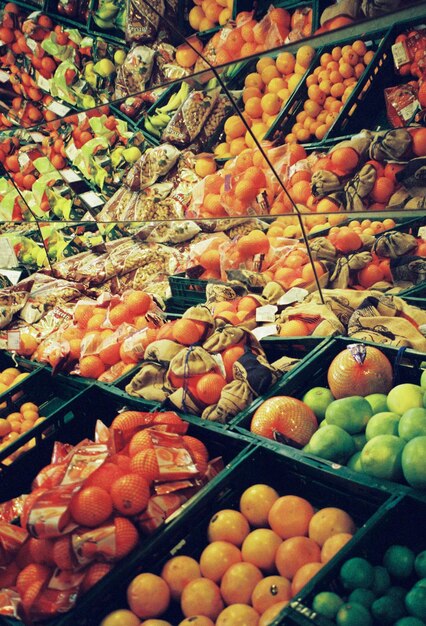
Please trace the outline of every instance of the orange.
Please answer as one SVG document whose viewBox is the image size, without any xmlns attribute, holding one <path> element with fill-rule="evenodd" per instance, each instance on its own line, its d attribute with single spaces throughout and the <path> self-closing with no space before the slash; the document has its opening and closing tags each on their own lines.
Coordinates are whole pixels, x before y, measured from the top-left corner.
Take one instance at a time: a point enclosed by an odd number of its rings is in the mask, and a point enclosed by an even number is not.
<svg viewBox="0 0 426 626">
<path fill-rule="evenodd" d="M 185 68 L 191 68 L 196 62 L 198 58 L 197 52 L 192 49 L 188 44 L 182 44 L 177 47 L 175 57 L 177 64 Z M 199 25 L 201 28 L 202 20 Z"/>
<path fill-rule="evenodd" d="M 280 324 L 280 328 L 279 335 L 286 337 L 297 337 L 308 336 L 309 332 L 308 328 L 304 322 L 300 320 L 290 320 Z"/>
<path fill-rule="evenodd" d="M 108 519 L 112 512 L 113 505 L 110 495 L 106 490 L 96 486 L 82 487 L 73 497 L 70 504 L 70 511 L 72 516 L 77 523 L 84 526 L 93 527 L 98 526 Z"/>
<path fill-rule="evenodd" d="M 237 242 L 237 249 L 243 259 L 251 257 L 257 254 L 266 254 L 271 246 L 268 238 L 265 233 L 257 229 L 252 231 L 247 235 L 241 237 Z"/>
<path fill-rule="evenodd" d="M 259 190 L 260 189 L 266 187 L 266 177 L 264 171 L 260 167 L 256 166 L 250 166 L 244 173 L 244 178 L 250 181 L 251 184 Z M 265 234 L 261 232 L 263 231 L 256 230 L 250 232 L 251 236 L 254 231 L 262 240 L 264 243 L 264 237 L 258 234 L 260 233 Z"/>
<path fill-rule="evenodd" d="M 261 614 L 265 612 L 269 608 L 278 602 L 289 601 L 291 598 L 291 584 L 289 580 L 281 576 L 274 575 L 272 576 L 267 576 L 257 584 L 252 593 L 251 602 L 253 608 Z"/>
<path fill-rule="evenodd" d="M 353 535 L 351 533 L 341 532 L 343 533 L 338 533 L 329 537 L 324 543 L 321 550 L 321 562 L 324 564 L 331 560 L 334 556 L 346 543 L 352 539 Z"/>
<path fill-rule="evenodd" d="M 244 348 L 241 346 L 233 346 L 228 348 L 221 353 L 222 358 L 225 369 L 226 375 L 226 381 L 230 382 L 234 379 L 233 372 L 233 365 L 244 353 Z"/>
<path fill-rule="evenodd" d="M 216 622 L 216 626 L 228 626 L 231 624 L 234 626 L 258 626 L 259 614 L 253 607 L 247 604 L 240 603 L 236 603 L 224 608 L 217 618 Z"/>
<path fill-rule="evenodd" d="M 308 199 L 311 194 L 311 187 L 309 182 L 305 180 L 300 180 L 291 187 L 290 192 L 291 197 L 296 204 L 306 204 Z"/>
<path fill-rule="evenodd" d="M 106 369 L 104 364 L 102 360 L 98 356 L 94 355 L 89 355 L 91 356 L 86 356 L 80 359 L 79 366 L 81 376 L 88 378 L 98 378 Z"/>
<path fill-rule="evenodd" d="M 387 162 L 383 172 L 383 175 L 391 180 L 394 184 L 395 186 L 397 183 L 396 176 L 399 172 L 403 170 L 405 166 L 401 164 Z"/>
<path fill-rule="evenodd" d="M 113 327 L 117 327 L 123 323 L 123 322 L 127 322 L 132 318 L 132 314 L 130 312 L 128 308 L 125 304 L 118 304 L 112 309 L 108 313 L 108 318 Z"/>
<path fill-rule="evenodd" d="M 343 148 L 338 148 L 331 153 L 331 161 L 335 167 L 346 172 L 349 172 L 355 169 L 358 164 L 359 160 L 359 155 L 353 148 L 345 147 Z"/>
<path fill-rule="evenodd" d="M 162 569 L 161 576 L 165 581 L 169 587 L 172 599 L 179 601 L 184 588 L 190 581 L 201 577 L 200 566 L 196 560 L 188 556 L 182 555 L 171 558 L 167 561 Z"/>
<path fill-rule="evenodd" d="M 372 263 L 371 263 L 358 272 L 358 281 L 360 285 L 366 289 L 368 289 L 374 285 L 374 284 L 383 280 L 384 276 L 383 270 L 378 266 Z M 364 232 L 366 233 L 366 229 Z M 374 233 L 374 231 L 371 232 Z"/>
<path fill-rule="evenodd" d="M 331 200 L 327 198 L 322 198 L 318 203 L 316 206 L 316 212 L 319 213 L 330 213 L 339 212 L 339 205 L 333 200 Z"/>
<path fill-rule="evenodd" d="M 234 564 L 229 567 L 223 576 L 220 587 L 220 592 L 226 605 L 237 603 L 250 604 L 252 594 L 256 586 L 263 578 L 262 572 L 254 564 L 244 562 Z"/>
<path fill-rule="evenodd" d="M 144 449 L 137 453 L 131 458 L 130 467 L 131 472 L 142 476 L 146 481 L 151 482 L 160 478 L 160 471 L 155 451 L 152 449 Z"/>
<path fill-rule="evenodd" d="M 180 319 L 182 320 L 177 320 L 173 327 L 173 339 L 177 342 L 187 346 L 194 344 L 200 341 L 204 331 L 204 324 L 188 319 Z"/>
<path fill-rule="evenodd" d="M 215 404 L 219 401 L 223 387 L 226 385 L 226 380 L 220 374 L 214 373 L 207 373 L 199 378 L 196 384 L 196 394 L 200 401 L 207 405 Z"/>
<path fill-rule="evenodd" d="M 298 48 L 296 55 L 296 61 L 306 69 L 308 68 L 312 61 L 315 55 L 315 49 L 308 45 L 303 45 Z"/>
<path fill-rule="evenodd" d="M 140 626 L 140 620 L 133 612 L 126 609 L 119 609 L 110 613 L 104 618 L 100 624 L 100 626 Z"/>
<path fill-rule="evenodd" d="M 85 487 L 92 486 L 96 486 L 101 488 L 108 492 L 110 491 L 112 483 L 118 478 L 124 474 L 123 470 L 116 465 L 110 462 L 107 462 L 102 465 L 86 479 L 85 483 Z"/>
<path fill-rule="evenodd" d="M 352 231 L 344 232 L 340 231 L 337 235 L 336 239 L 334 242 L 335 247 L 340 251 L 344 253 L 352 252 L 357 250 L 363 246 L 363 242 L 361 238 L 357 233 Z"/>
<path fill-rule="evenodd" d="M 277 499 L 272 506 L 269 512 L 268 521 L 272 529 L 283 539 L 287 539 L 291 537 L 306 535 L 308 534 L 309 523 L 314 514 L 314 510 L 310 503 L 305 499 L 298 496 L 288 495 Z"/>
<path fill-rule="evenodd" d="M 208 250 L 200 255 L 200 264 L 206 269 L 220 271 L 220 254 L 218 250 Z"/>
<path fill-rule="evenodd" d="M 327 508 L 320 509 L 312 518 L 309 525 L 309 537 L 315 541 L 318 545 L 322 547 L 327 539 L 332 536 L 339 533 L 347 533 L 354 534 L 356 527 L 353 520 L 346 512 L 341 509 L 333 507 L 325 507 Z"/>
<path fill-rule="evenodd" d="M 371 198 L 375 201 L 381 203 L 387 203 L 394 192 L 395 186 L 393 182 L 390 178 L 383 176 L 377 177 L 373 187 L 370 193 Z"/>
<path fill-rule="evenodd" d="M 269 65 L 262 70 L 261 75 L 262 82 L 266 85 L 270 83 L 274 78 L 278 78 L 280 77 L 280 73 L 274 64 L 271 65 Z"/>
<path fill-rule="evenodd" d="M 84 577 L 81 587 L 81 591 L 84 593 L 92 587 L 100 580 L 110 572 L 112 568 L 112 564 L 106 563 L 92 563 L 88 568 Z M 124 621 L 123 626 L 126 624 Z"/>
<path fill-rule="evenodd" d="M 20 335 L 20 347 L 17 351 L 18 354 L 24 356 L 30 356 L 34 353 L 38 346 L 38 343 L 35 337 L 29 333 L 21 332 Z"/>
<path fill-rule="evenodd" d="M 223 509 L 215 514 L 211 519 L 208 528 L 208 538 L 209 542 L 218 541 L 224 541 L 229 542 L 239 547 L 241 546 L 245 538 L 250 533 L 250 528 L 246 518 L 239 512 L 231 509 L 230 509 Z"/>
<path fill-rule="evenodd" d="M 114 481 L 111 486 L 111 499 L 116 510 L 125 515 L 133 515 L 138 513 L 146 508 L 150 495 L 149 485 L 146 479 L 135 473 L 127 473 Z"/>
<path fill-rule="evenodd" d="M 245 539 L 242 545 L 241 552 L 243 561 L 251 563 L 264 572 L 270 573 L 274 570 L 275 556 L 276 552 L 282 541 L 279 535 L 272 530 L 265 528 L 260 528 L 252 531 Z"/>
<path fill-rule="evenodd" d="M 271 626 L 272 623 L 276 623 L 275 621 L 277 617 L 286 606 L 288 603 L 288 601 L 282 601 L 276 603 L 271 606 L 262 614 L 258 623 L 258 626 Z"/>
<path fill-rule="evenodd" d="M 211 580 L 216 583 L 220 583 L 223 576 L 229 567 L 234 564 L 242 561 L 242 557 L 241 552 L 238 547 L 231 543 L 224 541 L 212 541 L 203 551 L 200 556 L 200 568 L 202 576 Z"/>
<path fill-rule="evenodd" d="M 128 554 L 136 545 L 138 541 L 138 533 L 134 525 L 128 519 L 121 517 L 116 517 L 114 521 L 115 529 L 116 551 L 116 557 L 119 559 Z"/>
<path fill-rule="evenodd" d="M 191 617 L 187 618 L 180 622 L 178 626 L 215 626 L 214 622 L 209 618 L 203 615 L 192 615 Z"/>
<path fill-rule="evenodd" d="M 181 597 L 181 606 L 182 612 L 187 618 L 196 615 L 202 615 L 215 621 L 222 610 L 224 606 L 219 587 L 212 581 L 206 578 L 198 578 L 189 582 L 183 589 Z"/>
<path fill-rule="evenodd" d="M 127 590 L 127 599 L 130 609 L 139 617 L 145 619 L 159 616 L 167 610 L 170 602 L 170 591 L 166 582 L 159 576 L 149 573 L 142 573 L 135 577 L 131 582 Z"/>
<path fill-rule="evenodd" d="M 317 573 L 323 566 L 323 563 L 313 562 L 315 563 L 308 563 L 299 568 L 295 574 L 293 580 L 292 579 L 291 592 L 292 596 L 296 596 L 300 591 Z"/>
<path fill-rule="evenodd" d="M 135 290 L 126 295 L 124 299 L 126 305 L 131 314 L 135 316 L 145 315 L 149 309 L 152 301 L 150 296 L 144 292 L 139 290 Z"/>
<path fill-rule="evenodd" d="M 293 54 L 286 52 L 282 52 L 277 56 L 276 63 L 276 67 L 282 75 L 288 75 L 293 73 L 296 60 Z"/>
<path fill-rule="evenodd" d="M 311 264 L 307 263 L 302 270 L 302 278 L 306 283 L 310 283 L 314 281 L 315 277 L 313 269 Z M 322 276 L 325 272 L 323 265 L 319 261 L 314 261 L 313 264 L 315 268 L 318 278 Z"/>
<path fill-rule="evenodd" d="M 241 119 L 238 115 L 231 115 L 226 121 L 224 126 L 224 130 L 227 136 L 233 139 L 240 137 L 246 133 L 246 127 Z"/>
<path fill-rule="evenodd" d="M 276 93 L 268 93 L 263 96 L 261 100 L 261 104 L 262 110 L 270 115 L 275 115 L 280 111 L 281 105 L 281 101 Z"/>
<path fill-rule="evenodd" d="M 224 46 L 229 53 L 231 54 L 232 58 L 239 58 L 239 55 L 241 48 L 245 42 L 239 29 L 233 29 L 228 35 L 224 43 Z"/>
<path fill-rule="evenodd" d="M 320 547 L 313 539 L 303 536 L 294 536 L 284 541 L 277 550 L 276 557 L 276 566 L 280 575 L 292 580 L 298 569 L 307 563 L 320 562 Z"/>
<path fill-rule="evenodd" d="M 300 273 L 299 270 L 287 267 L 282 267 L 277 270 L 275 274 L 274 280 L 278 281 L 280 283 L 287 289 L 288 289 L 290 285 L 295 279 L 300 277 Z"/>
<path fill-rule="evenodd" d="M 262 484 L 256 484 L 247 488 L 243 493 L 240 499 L 240 511 L 253 527 L 264 527 L 268 525 L 268 514 L 274 502 L 278 499 L 279 495 L 273 488 L 268 485 Z"/>
</svg>

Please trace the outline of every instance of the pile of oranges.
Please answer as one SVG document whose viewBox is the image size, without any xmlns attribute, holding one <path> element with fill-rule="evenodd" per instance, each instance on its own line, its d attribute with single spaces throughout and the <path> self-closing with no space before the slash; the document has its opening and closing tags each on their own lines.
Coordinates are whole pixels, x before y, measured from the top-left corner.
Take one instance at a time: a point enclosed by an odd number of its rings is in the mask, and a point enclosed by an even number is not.
<svg viewBox="0 0 426 626">
<path fill-rule="evenodd" d="M 223 509 L 214 514 L 207 526 L 208 543 L 197 558 L 183 554 L 172 557 L 164 565 L 159 575 L 148 572 L 137 575 L 130 583 L 127 590 L 128 609 L 117 610 L 105 617 L 100 626 L 134 626 L 138 619 L 156 622 L 156 617 L 163 626 L 170 626 L 167 610 L 179 607 L 183 618 L 178 625 L 226 626 L 230 624 L 243 624 L 247 626 L 268 626 L 288 603 L 317 572 L 353 537 L 356 527 L 350 515 L 340 508 L 326 507 L 315 511 L 309 500 L 297 495 L 279 496 L 278 492 L 267 484 L 254 484 L 247 488 L 240 497 L 239 509 Z"/>
<path fill-rule="evenodd" d="M 243 115 L 257 139 L 262 140 L 275 121 L 279 113 L 299 84 L 312 61 L 315 51 L 309 46 L 300 46 L 295 56 L 288 52 L 282 52 L 275 59 L 268 56 L 263 57 L 256 63 L 256 71 L 248 74 L 245 78 L 242 96 L 244 106 Z M 219 144 L 214 150 L 215 156 L 223 158 L 239 155 L 245 149 L 254 147 L 253 139 L 242 121 L 236 114 L 226 120 L 224 129 L 226 137 L 224 142 Z"/>
<path fill-rule="evenodd" d="M 314 139 L 322 140 L 337 118 L 341 110 L 353 91 L 368 65 L 374 57 L 374 50 L 368 50 L 364 42 L 356 39 L 352 44 L 343 46 L 336 46 L 329 52 L 324 52 L 320 58 L 320 63 L 306 79 L 307 97 L 303 105 L 303 109 L 296 116 L 296 121 L 285 138 L 285 143 L 298 142 L 307 142 Z"/>
<path fill-rule="evenodd" d="M 39 416 L 39 409 L 37 405 L 32 402 L 25 402 L 17 410 L 10 413 L 4 418 L 0 418 L 0 451 L 8 446 L 23 434 L 44 421 L 44 417 Z M 12 461 L 25 451 L 35 445 L 35 439 L 32 439 L 20 448 L 8 458 L 1 462 L 7 464 Z M 15 368 L 10 368 L 6 371 L 6 375 Z"/>
<path fill-rule="evenodd" d="M 200 32 L 209 30 L 213 28 L 218 24 L 223 27 L 231 18 L 234 0 L 194 0 L 194 7 L 189 11 L 188 20 L 191 27 L 196 31 Z"/>
<path fill-rule="evenodd" d="M 2 394 L 9 390 L 12 387 L 24 380 L 30 373 L 22 371 L 16 367 L 9 367 L 4 369 L 0 373 L 0 394 Z M 0 403 L 0 410 L 6 407 L 5 403 Z"/>
</svg>

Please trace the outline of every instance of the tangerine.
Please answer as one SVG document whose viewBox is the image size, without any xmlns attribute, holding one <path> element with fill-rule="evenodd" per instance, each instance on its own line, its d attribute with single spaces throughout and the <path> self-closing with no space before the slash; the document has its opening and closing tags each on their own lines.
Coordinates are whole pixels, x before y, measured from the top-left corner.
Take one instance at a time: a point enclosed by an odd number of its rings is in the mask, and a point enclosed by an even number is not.
<svg viewBox="0 0 426 626">
<path fill-rule="evenodd" d="M 220 587 L 220 592 L 224 600 L 227 605 L 238 603 L 250 604 L 252 594 L 256 586 L 263 578 L 262 571 L 251 563 L 245 562 L 232 564 L 223 575 Z"/>
<path fill-rule="evenodd" d="M 223 576 L 229 567 L 234 564 L 242 561 L 242 557 L 240 549 L 234 544 L 224 541 L 213 541 L 202 551 L 200 558 L 200 568 L 202 576 L 211 580 L 216 583 L 220 583 Z"/>
<path fill-rule="evenodd" d="M 138 617 L 146 619 L 159 616 L 167 610 L 170 602 L 170 591 L 168 585 L 161 577 L 151 573 L 142 573 L 135 577 L 131 582 L 127 589 L 127 600 L 130 608 Z"/>
<path fill-rule="evenodd" d="M 92 528 L 96 527 L 106 521 L 111 514 L 113 509 L 113 505 L 110 494 L 106 490 L 96 486 L 90 486 L 81 488 L 73 497 L 69 506 L 71 515 L 78 524 Z"/>
<path fill-rule="evenodd" d="M 191 557 L 184 555 L 179 555 L 168 560 L 163 567 L 161 575 L 169 587 L 172 599 L 179 601 L 184 588 L 190 581 L 201 577 L 200 567 L 197 561 Z"/>
<path fill-rule="evenodd" d="M 188 618 L 194 615 L 202 615 L 215 621 L 222 610 L 224 606 L 219 587 L 212 581 L 207 578 L 198 578 L 189 582 L 183 589 L 181 597 L 181 605 L 182 613 Z"/>
<path fill-rule="evenodd" d="M 347 533 L 354 534 L 356 527 L 354 522 L 350 515 L 341 509 L 334 507 L 328 507 L 318 510 L 310 520 L 309 529 L 309 537 L 315 541 L 318 545 L 322 547 L 328 538 L 339 533 Z"/>
<path fill-rule="evenodd" d="M 250 533 L 250 528 L 247 519 L 238 511 L 231 509 L 223 509 L 214 514 L 209 522 L 208 531 L 208 536 L 209 542 L 218 541 L 226 541 L 240 547 L 246 537 Z"/>
<path fill-rule="evenodd" d="M 298 570 L 305 564 L 316 562 L 320 563 L 320 548 L 314 540 L 308 537 L 302 536 L 294 536 L 284 541 L 279 547 L 276 554 L 276 567 L 280 575 L 290 580 L 292 580 Z"/>
<path fill-rule="evenodd" d="M 272 576 L 267 576 L 257 584 L 252 593 L 251 602 L 255 610 L 262 614 L 270 607 L 279 602 L 288 601 L 292 598 L 291 589 L 291 584 L 289 580 L 281 576 L 274 575 Z"/>
<path fill-rule="evenodd" d="M 146 479 L 135 473 L 127 473 L 117 479 L 112 483 L 110 492 L 113 505 L 120 513 L 127 515 L 134 515 L 145 509 L 148 503 L 150 495 L 149 485 Z"/>
<path fill-rule="evenodd" d="M 274 503 L 269 511 L 268 520 L 269 524 L 274 531 L 283 539 L 287 539 L 294 536 L 300 536 L 307 535 L 310 521 L 314 514 L 314 510 L 311 504 L 305 499 L 298 496 L 290 495 L 279 497 Z"/>
</svg>

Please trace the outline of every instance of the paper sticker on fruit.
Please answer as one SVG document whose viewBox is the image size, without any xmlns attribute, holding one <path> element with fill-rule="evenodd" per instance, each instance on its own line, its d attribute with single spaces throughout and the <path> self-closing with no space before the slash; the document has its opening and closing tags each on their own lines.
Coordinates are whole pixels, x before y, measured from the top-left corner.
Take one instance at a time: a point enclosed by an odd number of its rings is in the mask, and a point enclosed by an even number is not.
<svg viewBox="0 0 426 626">
<path fill-rule="evenodd" d="M 285 396 L 278 396 L 266 400 L 256 411 L 252 419 L 250 427 L 251 432 L 272 439 L 278 440 L 291 445 L 302 446 L 306 445 L 318 426 L 316 417 L 312 410 L 302 402 L 294 398 Z"/>
<path fill-rule="evenodd" d="M 391 363 L 383 353 L 376 348 L 359 344 L 352 344 L 335 357 L 328 370 L 328 383 L 333 396 L 337 399 L 353 395 L 354 391 L 361 396 L 377 393 L 387 393 L 391 390 L 393 374 Z"/>
</svg>

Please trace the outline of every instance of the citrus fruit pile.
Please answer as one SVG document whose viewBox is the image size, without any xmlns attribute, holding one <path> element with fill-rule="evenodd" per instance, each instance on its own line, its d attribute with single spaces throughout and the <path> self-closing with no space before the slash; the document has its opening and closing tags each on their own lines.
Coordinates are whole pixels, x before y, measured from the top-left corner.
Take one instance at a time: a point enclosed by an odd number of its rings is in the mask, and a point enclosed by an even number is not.
<svg viewBox="0 0 426 626">
<path fill-rule="evenodd" d="M 68 611 L 79 597 L 111 570 L 114 564 L 130 552 L 139 542 L 139 531 L 149 535 L 157 528 L 209 479 L 205 474 L 210 471 L 208 450 L 200 439 L 186 435 L 188 425 L 175 412 L 147 413 L 127 410 L 120 413 L 113 419 L 110 429 L 114 447 L 85 440 L 73 447 L 57 443 L 51 464 L 41 469 L 34 480 L 31 493 L 25 497 L 18 527 L 3 521 L 0 531 L 10 538 L 3 551 L 2 591 L 18 593 L 17 599 L 26 615 L 39 620 Z M 160 496 L 154 488 L 154 480 L 157 490 L 162 483 L 173 484 L 173 491 Z M 55 585 L 58 567 L 68 583 L 58 589 Z M 23 415 L 29 420 L 35 410 L 23 405 Z M 220 464 L 215 460 L 214 474 L 220 470 Z"/>
<path fill-rule="evenodd" d="M 183 621 L 179 621 L 179 626 L 198 624 L 205 626 L 221 626 L 240 624 L 246 626 L 268 626 L 291 599 L 352 537 L 356 530 L 353 518 L 340 508 L 327 507 L 316 510 L 308 500 L 296 495 L 281 496 L 267 484 L 254 484 L 246 489 L 240 497 L 239 510 L 223 509 L 212 515 L 207 530 L 208 544 L 197 557 L 182 554 L 169 559 L 163 566 L 160 575 L 146 572 L 138 575 L 130 583 L 127 590 L 128 605 L 133 615 L 142 620 L 165 619 L 158 623 L 170 626 L 167 609 L 177 611 L 179 606 Z M 120 609 L 104 618 L 101 626 L 113 626 Z"/>
<path fill-rule="evenodd" d="M 374 565 L 375 561 L 356 556 L 345 561 L 340 568 L 338 583 L 340 593 L 328 591 L 322 591 L 316 594 L 312 602 L 312 607 L 318 614 L 331 620 L 338 626 L 371 626 L 375 624 L 388 624 L 394 626 L 423 626 L 426 622 L 426 590 L 425 586 L 426 564 L 426 550 L 414 551 L 405 545 L 393 544 L 386 549 L 380 564 Z"/>
<path fill-rule="evenodd" d="M 26 378 L 29 374 L 28 372 L 22 371 L 17 367 L 7 367 L 0 372 L 0 394 L 4 393 L 9 389 L 20 382 Z M 4 408 L 6 405 L 1 403 L 0 408 Z"/>
<path fill-rule="evenodd" d="M 13 442 L 18 439 L 21 435 L 30 430 L 35 426 L 43 422 L 45 418 L 39 415 L 39 408 L 34 402 L 25 402 L 15 411 L 11 412 L 4 417 L 0 417 L 0 452 Z M 23 445 L 17 451 L 2 461 L 2 463 L 9 464 L 22 453 L 35 445 L 35 438 Z"/>
</svg>

